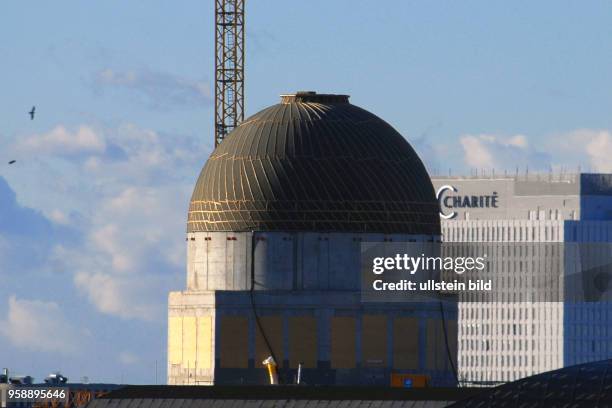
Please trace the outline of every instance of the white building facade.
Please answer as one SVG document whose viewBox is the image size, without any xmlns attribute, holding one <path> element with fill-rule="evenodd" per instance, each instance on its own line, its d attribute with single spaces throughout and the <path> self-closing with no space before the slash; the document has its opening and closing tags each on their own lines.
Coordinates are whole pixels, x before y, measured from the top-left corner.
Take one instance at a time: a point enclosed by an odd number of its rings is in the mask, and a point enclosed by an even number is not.
<svg viewBox="0 0 612 408">
<path fill-rule="evenodd" d="M 608 304 L 609 292 L 605 287 L 599 298 L 571 304 L 566 300 L 568 287 L 580 281 L 582 260 L 569 256 L 569 243 L 612 242 L 612 174 L 571 174 L 567 175 L 539 175 L 489 178 L 451 177 L 433 178 L 441 209 L 443 242 L 481 243 L 492 251 L 490 270 L 495 274 L 493 295 L 481 300 L 474 294 L 465 294 L 459 305 L 458 344 L 458 374 L 461 384 L 493 384 L 510 381 L 573 364 L 612 357 L 611 309 Z M 534 298 L 534 288 L 540 288 Z"/>
</svg>

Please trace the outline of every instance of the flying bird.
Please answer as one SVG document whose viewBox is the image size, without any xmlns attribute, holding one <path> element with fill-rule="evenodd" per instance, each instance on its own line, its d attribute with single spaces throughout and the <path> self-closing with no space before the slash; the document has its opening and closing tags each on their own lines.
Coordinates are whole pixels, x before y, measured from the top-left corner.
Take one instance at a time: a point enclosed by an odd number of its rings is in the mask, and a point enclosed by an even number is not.
<svg viewBox="0 0 612 408">
<path fill-rule="evenodd" d="M 17 160 L 12 160 L 7 163 L 10 165 L 11 165 L 17 162 L 15 161 Z"/>
<path fill-rule="evenodd" d="M 28 112 L 30 116 L 31 120 L 33 120 L 35 115 L 35 106 L 33 106 L 30 112 Z"/>
</svg>

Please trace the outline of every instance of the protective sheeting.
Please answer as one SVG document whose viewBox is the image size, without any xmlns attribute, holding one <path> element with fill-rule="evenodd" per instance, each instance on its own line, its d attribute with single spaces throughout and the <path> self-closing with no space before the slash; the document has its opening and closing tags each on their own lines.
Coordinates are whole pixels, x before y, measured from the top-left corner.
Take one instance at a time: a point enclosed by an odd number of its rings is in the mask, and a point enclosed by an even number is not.
<svg viewBox="0 0 612 408">
<path fill-rule="evenodd" d="M 192 196 L 188 218 L 188 232 L 207 231 L 278 231 L 367 232 L 439 235 L 440 227 L 437 202 L 431 181 L 420 159 L 405 139 L 387 123 L 373 114 L 347 102 L 347 98 L 317 97 L 283 98 L 284 103 L 269 107 L 249 118 L 233 131 L 211 155 L 200 175 Z"/>
</svg>

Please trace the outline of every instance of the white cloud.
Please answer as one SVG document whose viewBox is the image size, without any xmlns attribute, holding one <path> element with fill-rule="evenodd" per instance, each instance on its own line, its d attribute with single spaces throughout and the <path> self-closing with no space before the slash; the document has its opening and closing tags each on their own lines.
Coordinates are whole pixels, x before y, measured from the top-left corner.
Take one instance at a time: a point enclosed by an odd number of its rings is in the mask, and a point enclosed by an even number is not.
<svg viewBox="0 0 612 408">
<path fill-rule="evenodd" d="M 116 72 L 111 69 L 104 69 L 98 73 L 99 80 L 105 83 L 123 85 L 127 85 L 134 84 L 137 80 L 136 74 L 132 71 L 122 73 Z"/>
<path fill-rule="evenodd" d="M 151 293 L 158 293 L 154 289 L 155 277 L 148 278 L 144 276 L 134 274 L 125 276 L 109 273 L 94 273 L 81 271 L 74 275 L 74 284 L 80 292 L 85 294 L 91 303 L 101 312 L 127 319 L 134 318 L 151 321 L 159 318 L 159 307 L 160 299 L 150 299 Z"/>
<path fill-rule="evenodd" d="M 116 128 L 106 131 L 106 142 L 116 152 L 115 156 L 109 153 L 90 157 L 81 164 L 81 169 L 86 175 L 94 180 L 107 184 L 111 181 L 119 188 L 134 186 L 150 186 L 156 188 L 170 182 L 174 185 L 187 182 L 189 177 L 193 183 L 193 178 L 208 155 L 204 151 L 205 146 L 192 138 L 170 135 L 161 135 L 157 132 L 139 127 L 132 124 L 124 124 Z"/>
<path fill-rule="evenodd" d="M 597 172 L 612 172 L 612 138 L 609 132 L 605 132 L 600 132 L 594 137 L 591 140 L 586 146 L 586 151 L 590 158 L 592 164 Z"/>
<path fill-rule="evenodd" d="M 60 225 L 70 225 L 70 220 L 68 216 L 62 211 L 58 209 L 52 209 L 48 214 L 46 214 L 47 218 L 48 218 L 53 222 Z"/>
<path fill-rule="evenodd" d="M 90 232 L 90 239 L 96 249 L 104 253 L 110 257 L 112 270 L 119 272 L 128 272 L 134 268 L 134 263 L 132 259 L 131 253 L 135 252 L 131 246 L 123 247 L 121 242 L 120 228 L 115 224 L 108 224 Z"/>
<path fill-rule="evenodd" d="M 129 187 L 115 195 L 107 198 L 99 207 L 93 220 L 93 227 L 89 238 L 91 245 L 112 259 L 114 271 L 123 272 L 136 269 L 143 265 L 148 265 L 151 258 L 179 267 L 183 265 L 184 259 L 176 263 L 176 253 L 184 254 L 184 243 L 181 238 L 184 232 L 186 202 L 181 201 L 187 196 L 190 189 L 185 187 L 161 186 L 157 188 L 149 187 Z"/>
<path fill-rule="evenodd" d="M 10 341 L 14 347 L 31 351 L 58 352 L 68 354 L 78 351 L 78 333 L 64 316 L 58 304 L 53 302 L 45 302 L 37 300 L 23 300 L 13 295 L 9 297 L 6 321 L 0 322 L 0 333 Z"/>
<path fill-rule="evenodd" d="M 184 236 L 187 206 L 195 178 L 208 155 L 208 147 L 199 139 L 170 134 L 163 134 L 128 123 L 113 128 L 97 128 L 84 124 L 72 131 L 66 126 L 58 126 L 46 133 L 31 136 L 12 147 L 31 152 L 46 152 L 29 161 L 30 171 L 21 173 L 15 184 L 20 186 L 19 196 L 30 186 L 35 191 L 24 202 L 28 207 L 40 209 L 39 229 L 32 230 L 45 239 L 33 241 L 28 238 L 23 245 L 10 244 L 13 240 L 4 241 L 0 230 L 0 259 L 11 259 L 12 270 L 20 265 L 15 260 L 32 260 L 32 253 L 37 254 L 49 274 L 57 273 L 68 274 L 77 293 L 101 313 L 125 319 L 137 319 L 147 321 L 163 321 L 165 316 L 164 306 L 168 291 L 181 288 L 181 279 L 184 275 L 185 251 Z M 37 232 L 55 228 L 69 228 L 72 236 L 60 240 L 56 234 Z M 39 241 L 49 243 L 44 257 L 36 246 Z M 6 193 L 15 201 L 15 193 L 6 188 Z M 0 268 L 0 273 L 11 272 L 5 268 Z M 4 195 L 0 178 L 0 196 Z M 58 188 L 58 176 L 62 186 Z"/>
<path fill-rule="evenodd" d="M 612 172 L 612 133 L 607 130 L 585 129 L 580 129 L 561 135 L 557 135 L 554 139 L 556 148 L 561 149 L 563 153 L 571 155 L 577 163 L 589 164 L 592 171 L 599 172 Z"/>
<path fill-rule="evenodd" d="M 465 164 L 472 168 L 489 170 L 493 169 L 506 170 L 512 170 L 518 167 L 523 168 L 527 167 L 534 170 L 548 170 L 550 166 L 550 157 L 546 153 L 536 150 L 529 145 L 528 138 L 524 135 L 516 135 L 508 137 L 491 134 L 481 134 L 477 135 L 464 135 L 460 137 L 460 143 L 463 150 Z"/>
<path fill-rule="evenodd" d="M 154 107 L 172 108 L 178 106 L 196 106 L 204 104 L 210 104 L 212 100 L 210 85 L 206 82 L 181 77 L 173 74 L 146 70 L 132 71 L 118 71 L 108 68 L 97 73 L 96 78 L 96 83 L 100 85 L 109 86 L 128 89 L 136 91 L 148 99 L 149 103 Z"/>
<path fill-rule="evenodd" d="M 62 270 L 72 272 L 75 288 L 100 312 L 125 319 L 162 320 L 164 315 L 163 306 L 168 290 L 181 288 L 175 277 L 183 275 L 185 258 L 184 232 L 187 206 L 195 178 L 207 154 L 204 146 L 189 138 L 163 134 L 128 124 L 112 129 L 106 129 L 100 133 L 107 148 L 104 154 L 92 154 L 85 158 L 64 157 L 65 174 L 70 174 L 69 182 L 73 183 L 70 203 L 77 203 L 78 208 L 64 208 L 58 205 L 44 212 L 54 223 L 78 228 L 80 236 L 76 243 L 65 243 L 55 246 L 51 262 Z M 47 195 L 43 172 L 39 187 L 42 195 Z"/>
<path fill-rule="evenodd" d="M 169 290 L 174 288 L 171 284 L 174 275 L 184 270 L 185 252 L 183 235 L 185 219 L 183 200 L 188 200 L 188 192 L 172 186 L 154 187 L 127 187 L 115 195 L 105 196 L 98 204 L 85 234 L 83 247 L 67 254 L 65 248 L 57 252 L 57 259 L 63 259 L 70 269 L 78 271 L 74 278 L 75 286 L 99 311 L 126 319 L 156 320 L 164 317 L 162 306 Z"/>
<path fill-rule="evenodd" d="M 97 133 L 90 126 L 81 126 L 74 131 L 70 131 L 65 127 L 60 125 L 48 132 L 38 135 L 34 135 L 26 138 L 17 145 L 18 149 L 30 152 L 35 152 L 54 153 L 60 155 L 71 155 L 85 153 L 102 153 L 106 149 L 106 145 L 102 136 Z"/>
<path fill-rule="evenodd" d="M 487 136 L 475 136 L 467 135 L 460 138 L 460 142 L 464 151 L 464 159 L 467 165 L 478 168 L 493 168 L 493 158 L 492 154 L 487 146 L 491 141 Z"/>
<path fill-rule="evenodd" d="M 528 146 L 528 142 L 526 136 L 522 135 L 516 135 L 514 136 L 509 138 L 505 140 L 506 145 L 510 146 L 514 146 L 522 148 L 527 148 Z"/>
<path fill-rule="evenodd" d="M 469 135 L 464 135 L 460 138 L 465 164 L 471 168 L 486 169 L 513 170 L 518 167 L 521 171 L 526 168 L 535 171 L 548 171 L 552 169 L 559 171 L 576 171 L 581 166 L 582 171 L 605 172 L 612 172 L 612 132 L 608 130 L 588 129 L 578 129 L 573 131 L 546 136 L 546 140 L 539 148 L 532 147 L 526 135 L 517 135 L 509 137 L 491 134 Z"/>
</svg>

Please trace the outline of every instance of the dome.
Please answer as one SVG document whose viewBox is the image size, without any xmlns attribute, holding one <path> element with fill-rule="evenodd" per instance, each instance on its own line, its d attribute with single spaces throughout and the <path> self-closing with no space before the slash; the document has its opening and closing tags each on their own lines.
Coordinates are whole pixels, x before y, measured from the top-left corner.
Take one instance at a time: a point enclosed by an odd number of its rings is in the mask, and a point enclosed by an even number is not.
<svg viewBox="0 0 612 408">
<path fill-rule="evenodd" d="M 439 207 L 431 181 L 422 162 L 407 141 L 390 125 L 375 115 L 348 102 L 348 96 L 299 92 L 293 95 L 281 95 L 281 102 L 256 113 L 234 129 L 212 153 L 199 175 L 191 200 L 188 216 L 188 232 L 217 231 L 298 231 L 392 233 L 440 235 Z"/>
</svg>

